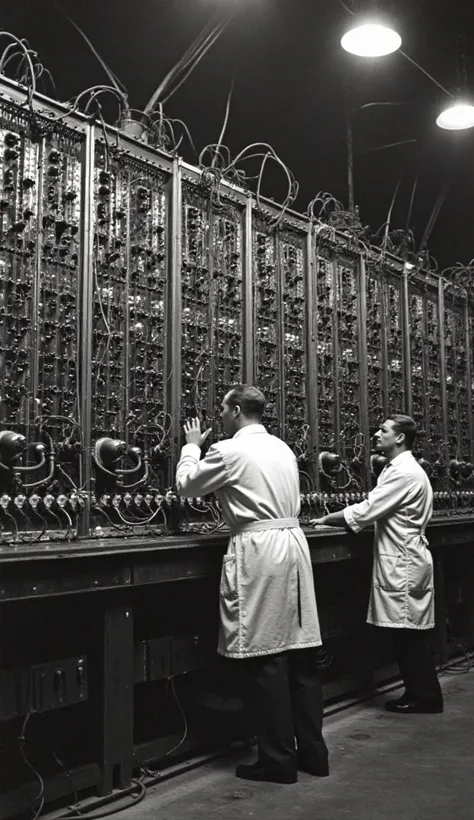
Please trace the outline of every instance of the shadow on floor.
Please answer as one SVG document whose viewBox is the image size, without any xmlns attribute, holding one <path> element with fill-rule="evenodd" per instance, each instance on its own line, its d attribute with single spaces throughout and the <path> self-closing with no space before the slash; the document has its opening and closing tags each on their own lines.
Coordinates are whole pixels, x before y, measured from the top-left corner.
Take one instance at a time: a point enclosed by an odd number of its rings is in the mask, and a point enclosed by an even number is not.
<svg viewBox="0 0 474 820">
<path fill-rule="evenodd" d="M 241 781 L 234 777 L 236 762 L 251 762 L 255 754 L 216 761 L 151 788 L 145 800 L 137 806 L 120 813 L 121 820 L 228 820 L 244 818 L 267 820 L 457 820 L 474 820 L 474 671 L 460 676 L 441 677 L 445 700 L 445 714 L 404 716 L 390 714 L 383 710 L 383 703 L 394 695 L 382 696 L 325 720 L 325 733 L 330 753 L 331 776 L 320 780 L 301 773 L 298 784 L 288 786 Z"/>
</svg>

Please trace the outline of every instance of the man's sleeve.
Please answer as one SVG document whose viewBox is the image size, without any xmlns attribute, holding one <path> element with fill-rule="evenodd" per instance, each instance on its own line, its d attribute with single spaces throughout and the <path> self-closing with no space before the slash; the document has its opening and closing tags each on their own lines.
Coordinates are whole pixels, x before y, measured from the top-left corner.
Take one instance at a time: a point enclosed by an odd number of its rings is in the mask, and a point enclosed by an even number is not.
<svg viewBox="0 0 474 820">
<path fill-rule="evenodd" d="M 383 482 L 375 487 L 368 495 L 367 499 L 360 503 L 346 507 L 343 511 L 346 524 L 356 533 L 397 509 L 407 498 L 409 494 L 409 484 L 405 475 L 394 468 L 390 468 L 388 474 L 384 476 Z"/>
<path fill-rule="evenodd" d="M 187 444 L 182 448 L 180 460 L 177 466 L 176 475 L 176 484 L 179 496 L 188 498 L 204 496 L 219 489 L 229 482 L 228 473 L 221 453 L 215 445 L 210 448 L 204 459 L 200 460 L 200 448 L 194 444 Z"/>
</svg>

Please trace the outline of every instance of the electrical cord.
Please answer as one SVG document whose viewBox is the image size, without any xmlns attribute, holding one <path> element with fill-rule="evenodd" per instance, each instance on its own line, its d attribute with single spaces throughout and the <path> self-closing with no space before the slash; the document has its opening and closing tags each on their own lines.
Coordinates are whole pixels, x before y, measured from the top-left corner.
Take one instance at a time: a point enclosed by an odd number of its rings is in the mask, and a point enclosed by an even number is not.
<svg viewBox="0 0 474 820">
<path fill-rule="evenodd" d="M 85 818 L 85 820 L 101 820 L 125 810 L 129 809 L 139 804 L 144 799 L 147 794 L 147 787 L 143 781 L 146 776 L 154 776 L 160 771 L 139 765 L 134 752 L 134 756 L 140 770 L 140 778 L 132 780 L 132 786 L 137 788 L 138 792 L 125 806 L 119 797 L 120 804 L 104 811 L 88 811 L 87 806 L 81 806 L 77 799 L 77 793 L 72 782 L 71 776 L 64 765 L 59 759 L 55 753 L 53 757 L 65 772 L 71 787 L 76 802 L 66 813 L 60 816 L 55 816 L 55 820 L 74 820 L 74 818 Z M 179 749 L 186 739 L 188 732 L 188 723 L 184 710 L 176 692 L 174 681 L 174 677 L 170 677 L 170 681 L 172 692 L 179 709 L 183 721 L 184 727 L 183 734 L 179 742 L 171 749 L 166 752 L 159 760 L 164 759 Z M 32 820 L 37 820 L 39 813 L 37 813 Z M 38 778 L 43 782 L 39 775 L 35 772 Z M 42 794 L 44 790 L 44 785 L 42 785 Z"/>
<path fill-rule="evenodd" d="M 64 773 L 70 787 L 72 794 L 74 798 L 74 808 L 76 808 L 79 803 L 79 796 L 74 784 L 71 773 L 64 763 L 57 755 L 56 752 L 52 751 L 52 756 L 55 762 L 59 765 L 61 769 Z"/>
<path fill-rule="evenodd" d="M 155 761 L 158 762 L 167 757 L 180 748 L 187 738 L 188 732 L 188 723 L 186 715 L 181 703 L 176 692 L 174 680 L 175 676 L 171 676 L 169 679 L 173 695 L 181 715 L 183 722 L 183 733 L 179 742 L 173 747 Z M 145 766 L 145 771 L 148 776 L 153 776 L 159 773 L 159 769 L 153 769 Z"/>
<path fill-rule="evenodd" d="M 24 531 L 19 532 L 19 539 L 22 543 L 30 545 L 40 542 L 47 529 L 47 523 L 44 518 L 41 517 L 43 526 L 41 531 L 39 534 L 35 533 L 32 537 L 28 537 Z M 31 522 L 28 516 L 23 509 L 19 508 L 18 509 L 19 512 L 27 522 L 26 527 L 28 531 L 28 527 Z M 36 510 L 31 509 L 32 513 L 39 515 Z"/>
<path fill-rule="evenodd" d="M 42 777 L 29 760 L 25 750 L 26 742 L 26 732 L 27 726 L 32 715 L 32 712 L 28 712 L 23 722 L 20 734 L 18 737 L 19 750 L 24 763 L 29 770 L 33 773 L 39 784 L 39 791 L 33 804 L 33 812 L 31 820 L 37 820 L 41 813 L 44 806 L 44 782 Z M 38 804 L 37 808 L 34 807 Z"/>
<path fill-rule="evenodd" d="M 11 521 L 12 530 L 11 530 L 13 541 L 14 543 L 18 542 L 18 529 L 16 521 L 14 517 L 3 507 L 2 507 L 0 511 L 0 515 L 4 515 L 7 519 Z"/>
<path fill-rule="evenodd" d="M 198 152 L 188 127 L 182 119 L 166 117 L 163 113 L 163 104 L 159 103 L 159 113 L 152 115 L 151 120 L 150 132 L 151 136 L 151 143 L 172 153 L 176 154 L 185 136 L 187 138 L 196 157 Z M 184 133 L 180 137 L 178 141 L 176 137 L 174 127 L 175 123 L 182 128 Z M 169 138 L 166 133 L 166 129 L 169 133 Z"/>
<path fill-rule="evenodd" d="M 341 202 L 328 192 L 320 191 L 309 204 L 306 213 L 312 223 L 318 223 L 318 239 L 335 241 L 335 231 L 350 235 L 364 247 L 367 253 L 368 249 L 363 243 L 363 238 L 367 238 L 368 228 L 363 226 L 357 208 L 354 214 L 345 210 Z M 327 220 L 327 225 L 323 225 L 323 220 Z"/>
<path fill-rule="evenodd" d="M 121 800 L 126 798 L 118 798 L 119 804 L 105 811 L 100 811 L 96 812 L 87 810 L 87 807 L 77 806 L 73 806 L 66 814 L 59 816 L 55 816 L 54 820 L 74 820 L 74 818 L 85 818 L 85 820 L 100 820 L 129 809 L 141 803 L 147 794 L 147 789 L 145 785 L 141 780 L 132 779 L 132 787 L 137 787 L 138 793 L 124 806 Z"/>
<path fill-rule="evenodd" d="M 54 2 L 58 9 L 82 37 L 104 70 L 112 84 L 113 88 L 122 95 L 125 100 L 125 104 L 127 105 L 127 98 L 126 89 L 124 85 L 113 71 L 108 66 L 97 51 L 88 37 L 74 20 L 69 16 L 58 2 Z"/>
<path fill-rule="evenodd" d="M 7 47 L 0 58 L 0 74 L 4 73 L 5 60 L 8 55 L 9 50 L 18 46 L 23 53 L 23 54 L 29 69 L 30 75 L 30 84 L 25 83 L 28 93 L 27 97 L 29 106 L 31 111 L 33 97 L 36 91 L 36 76 L 33 63 L 33 58 L 37 57 L 37 53 L 28 48 L 28 42 L 25 40 L 21 40 L 9 32 L 2 30 L 0 33 L 0 38 L 5 37 L 5 36 L 11 38 L 14 42 Z"/>
<path fill-rule="evenodd" d="M 460 660 L 454 659 L 439 667 L 439 671 L 448 674 L 467 674 L 474 666 L 474 651 L 468 651 L 461 643 L 452 641 L 454 648 L 460 650 L 464 657 Z"/>
<path fill-rule="evenodd" d="M 219 38 L 237 11 L 237 5 L 233 4 L 223 13 L 218 13 L 216 17 L 211 19 L 174 68 L 168 74 L 155 92 L 145 108 L 143 113 L 150 114 L 159 102 L 166 103 L 178 90 L 188 78 L 209 50 Z"/>
<path fill-rule="evenodd" d="M 130 534 L 131 531 L 133 531 L 133 525 L 127 524 L 125 526 L 116 524 L 114 523 L 103 507 L 97 505 L 93 507 L 93 511 L 101 513 L 107 520 L 109 525 L 114 529 L 122 533 L 122 534 L 126 533 Z"/>
<path fill-rule="evenodd" d="M 257 179 L 256 192 L 257 207 L 262 213 L 264 209 L 261 199 L 261 190 L 265 168 L 269 161 L 275 162 L 284 172 L 288 186 L 287 194 L 283 202 L 279 205 L 280 210 L 277 216 L 269 223 L 269 227 L 275 229 L 281 224 L 286 211 L 294 202 L 298 194 L 299 186 L 293 174 L 288 167 L 269 144 L 258 142 L 246 146 L 231 162 L 229 149 L 220 143 L 207 145 L 201 152 L 198 159 L 199 165 L 203 170 L 203 180 L 209 183 L 212 193 L 211 200 L 214 205 L 221 206 L 220 197 L 220 182 L 225 181 L 247 188 L 247 181 L 251 179 Z M 262 160 L 259 172 L 255 177 L 247 177 L 244 171 L 237 169 L 237 163 L 257 158 Z M 212 158 L 210 167 L 205 165 L 204 158 L 207 152 L 211 153 Z M 227 153 L 227 157 L 222 156 L 224 149 Z"/>
<path fill-rule="evenodd" d="M 223 124 L 221 130 L 216 147 L 215 154 L 213 159 L 211 163 L 211 168 L 214 168 L 217 159 L 220 154 L 220 149 L 223 142 L 224 136 L 226 131 L 230 113 L 230 108 L 232 97 L 235 77 L 233 76 L 227 100 L 226 107 Z"/>
<path fill-rule="evenodd" d="M 360 12 L 360 7 L 356 0 L 339 0 L 340 4 L 345 11 L 354 16 L 358 15 Z"/>
</svg>

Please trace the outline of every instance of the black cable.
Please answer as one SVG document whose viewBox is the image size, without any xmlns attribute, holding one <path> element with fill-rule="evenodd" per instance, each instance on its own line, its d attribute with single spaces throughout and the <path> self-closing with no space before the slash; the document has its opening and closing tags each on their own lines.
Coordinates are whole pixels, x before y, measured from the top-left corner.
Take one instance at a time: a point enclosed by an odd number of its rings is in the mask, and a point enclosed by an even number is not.
<svg viewBox="0 0 474 820">
<path fill-rule="evenodd" d="M 30 762 L 25 751 L 26 739 L 25 735 L 27 726 L 33 712 L 28 712 L 23 722 L 20 735 L 18 737 L 19 750 L 24 763 L 28 769 L 32 772 L 39 783 L 39 792 L 33 804 L 33 811 L 32 820 L 37 820 L 41 813 L 44 806 L 44 783 L 43 779 L 39 773 Z M 34 810 L 34 806 L 39 803 L 38 807 Z"/>
<path fill-rule="evenodd" d="M 70 812 L 64 815 L 55 817 L 54 820 L 74 820 L 74 818 L 85 818 L 85 820 L 100 820 L 122 811 L 129 809 L 138 804 L 144 799 L 147 793 L 147 788 L 140 780 L 132 779 L 132 787 L 138 787 L 138 794 L 131 798 L 133 799 L 125 805 L 119 805 L 106 811 L 100 812 L 88 812 L 86 808 L 76 807 L 72 807 Z"/>
<path fill-rule="evenodd" d="M 460 650 L 465 657 L 462 659 L 454 659 L 453 661 L 449 661 L 440 667 L 438 671 L 441 673 L 454 674 L 452 675 L 461 674 L 466 674 L 472 669 L 474 665 L 473 661 L 474 653 L 468 652 L 462 644 L 456 642 L 455 648 Z"/>
<path fill-rule="evenodd" d="M 174 675 L 170 679 L 169 678 L 173 695 L 183 720 L 183 734 L 178 743 L 155 760 L 154 762 L 158 763 L 162 760 L 167 757 L 180 748 L 186 739 L 188 732 L 188 723 L 186 715 L 179 699 L 177 695 L 174 683 Z M 160 772 L 158 769 L 152 769 L 148 767 L 145 767 L 145 773 L 149 776 L 153 776 Z"/>
<path fill-rule="evenodd" d="M 57 755 L 56 752 L 52 751 L 52 755 L 54 760 L 60 767 L 64 773 L 69 784 L 72 794 L 74 798 L 74 809 L 79 802 L 79 798 L 78 793 L 75 787 L 73 782 L 71 773 L 64 763 L 60 759 Z"/>
</svg>

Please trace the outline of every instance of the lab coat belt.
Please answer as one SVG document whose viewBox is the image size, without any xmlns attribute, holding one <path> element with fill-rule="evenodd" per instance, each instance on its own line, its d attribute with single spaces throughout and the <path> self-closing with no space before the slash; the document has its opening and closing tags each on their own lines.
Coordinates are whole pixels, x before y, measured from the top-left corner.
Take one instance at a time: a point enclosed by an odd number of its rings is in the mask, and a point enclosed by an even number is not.
<svg viewBox="0 0 474 820">
<path fill-rule="evenodd" d="M 424 530 L 406 529 L 406 535 L 407 541 L 414 541 L 417 539 L 427 546 L 429 542 L 426 536 L 426 532 Z"/>
<path fill-rule="evenodd" d="M 231 535 L 234 536 L 249 532 L 258 531 L 274 530 L 298 528 L 300 527 L 300 521 L 296 518 L 290 518 L 286 519 L 266 519 L 252 522 L 237 529 L 231 529 Z"/>
</svg>

